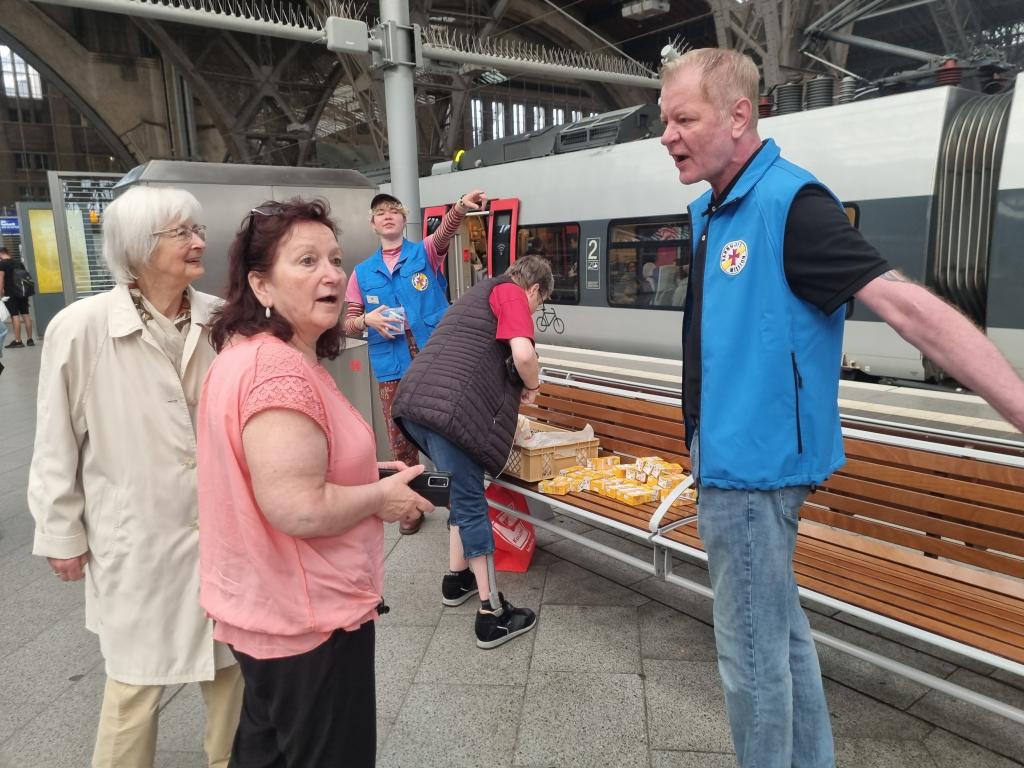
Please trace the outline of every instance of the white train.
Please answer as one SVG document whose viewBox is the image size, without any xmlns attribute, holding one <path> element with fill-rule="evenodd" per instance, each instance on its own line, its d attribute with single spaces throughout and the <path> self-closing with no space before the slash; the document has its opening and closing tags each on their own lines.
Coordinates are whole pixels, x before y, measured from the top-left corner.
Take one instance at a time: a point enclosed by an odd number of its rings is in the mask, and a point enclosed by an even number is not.
<svg viewBox="0 0 1024 768">
<path fill-rule="evenodd" d="M 682 307 L 690 249 L 687 204 L 705 191 L 706 185 L 683 186 L 658 137 L 568 151 L 574 140 L 585 146 L 651 113 L 649 108 L 596 117 L 538 134 L 490 142 L 465 155 L 458 167 L 480 165 L 466 170 L 440 168 L 420 182 L 425 229 L 435 226 L 445 207 L 470 188 L 482 188 L 492 200 L 488 213 L 468 219 L 448 256 L 453 299 L 486 270 L 499 273 L 515 257 L 535 250 L 549 256 L 556 273 L 556 294 L 537 320 L 538 342 L 672 359 L 680 356 Z M 943 87 L 764 119 L 760 123 L 761 136 L 775 138 L 787 158 L 811 170 L 847 204 L 861 231 L 895 267 L 941 294 L 972 317 L 1024 376 L 1024 74 L 1011 89 L 994 96 Z M 844 364 L 875 376 L 914 380 L 940 380 L 943 374 L 859 303 L 847 323 Z"/>
</svg>

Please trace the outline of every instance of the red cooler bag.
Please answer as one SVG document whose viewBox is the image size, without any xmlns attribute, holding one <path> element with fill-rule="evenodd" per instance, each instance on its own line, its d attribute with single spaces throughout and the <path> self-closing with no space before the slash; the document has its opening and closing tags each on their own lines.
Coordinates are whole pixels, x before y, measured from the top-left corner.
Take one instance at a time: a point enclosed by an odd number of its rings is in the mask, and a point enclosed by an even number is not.
<svg viewBox="0 0 1024 768">
<path fill-rule="evenodd" d="M 495 569 L 499 571 L 516 572 L 524 572 L 528 570 L 536 547 L 536 537 L 534 527 L 529 523 L 490 506 L 489 512 L 495 545 L 494 560 Z M 486 490 L 485 496 L 492 501 L 525 514 L 529 513 L 526 501 L 522 495 L 493 484 Z"/>
</svg>

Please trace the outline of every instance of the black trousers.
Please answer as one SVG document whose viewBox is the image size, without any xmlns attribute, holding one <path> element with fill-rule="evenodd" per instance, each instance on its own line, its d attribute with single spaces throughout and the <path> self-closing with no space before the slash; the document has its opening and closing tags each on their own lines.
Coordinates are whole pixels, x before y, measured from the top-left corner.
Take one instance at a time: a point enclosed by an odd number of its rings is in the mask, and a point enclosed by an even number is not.
<svg viewBox="0 0 1024 768">
<path fill-rule="evenodd" d="M 336 630 L 326 642 L 311 651 L 296 656 L 263 660 L 235 651 L 245 683 L 243 703 L 240 721 L 233 745 L 229 768 L 374 768 L 376 746 L 376 724 L 374 658 L 375 630 L 372 620 L 352 632 Z"/>
</svg>

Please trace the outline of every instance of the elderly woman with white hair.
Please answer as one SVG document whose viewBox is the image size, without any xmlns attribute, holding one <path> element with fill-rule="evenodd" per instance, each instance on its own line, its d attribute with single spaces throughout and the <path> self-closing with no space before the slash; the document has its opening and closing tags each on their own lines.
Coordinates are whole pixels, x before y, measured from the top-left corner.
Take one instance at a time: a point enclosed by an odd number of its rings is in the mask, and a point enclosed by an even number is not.
<svg viewBox="0 0 1024 768">
<path fill-rule="evenodd" d="M 104 257 L 117 283 L 113 290 L 81 300 L 61 311 L 48 326 L 39 377 L 36 439 L 29 480 L 28 504 L 36 523 L 33 553 L 46 558 L 52 573 L 64 583 L 86 579 L 86 627 L 98 635 L 107 675 L 92 766 L 150 768 L 154 760 L 159 702 L 165 685 L 199 681 L 207 710 L 205 746 L 210 766 L 227 766 L 241 705 L 242 679 L 230 649 L 213 639 L 213 627 L 199 603 L 195 417 L 202 381 L 215 356 L 206 323 L 217 300 L 189 286 L 204 273 L 205 228 L 199 221 L 200 205 L 190 193 L 174 188 L 134 187 L 119 197 L 104 213 Z"/>
</svg>

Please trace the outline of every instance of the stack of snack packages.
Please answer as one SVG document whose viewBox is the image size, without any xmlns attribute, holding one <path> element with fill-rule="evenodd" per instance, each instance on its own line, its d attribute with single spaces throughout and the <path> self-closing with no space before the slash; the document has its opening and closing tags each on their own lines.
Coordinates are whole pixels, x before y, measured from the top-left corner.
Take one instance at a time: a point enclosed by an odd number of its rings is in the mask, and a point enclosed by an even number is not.
<svg viewBox="0 0 1024 768">
<path fill-rule="evenodd" d="M 634 506 L 649 503 L 657 503 L 666 498 L 676 486 L 685 481 L 687 477 L 679 464 L 670 462 L 658 456 L 641 457 L 636 459 L 635 463 L 623 464 L 619 456 L 612 455 L 589 459 L 586 466 L 575 466 L 564 469 L 556 477 L 541 481 L 537 490 L 550 495 L 563 495 L 573 492 L 590 492 Z M 695 488 L 687 488 L 676 500 L 672 506 L 682 506 L 693 501 L 695 497 Z"/>
</svg>

